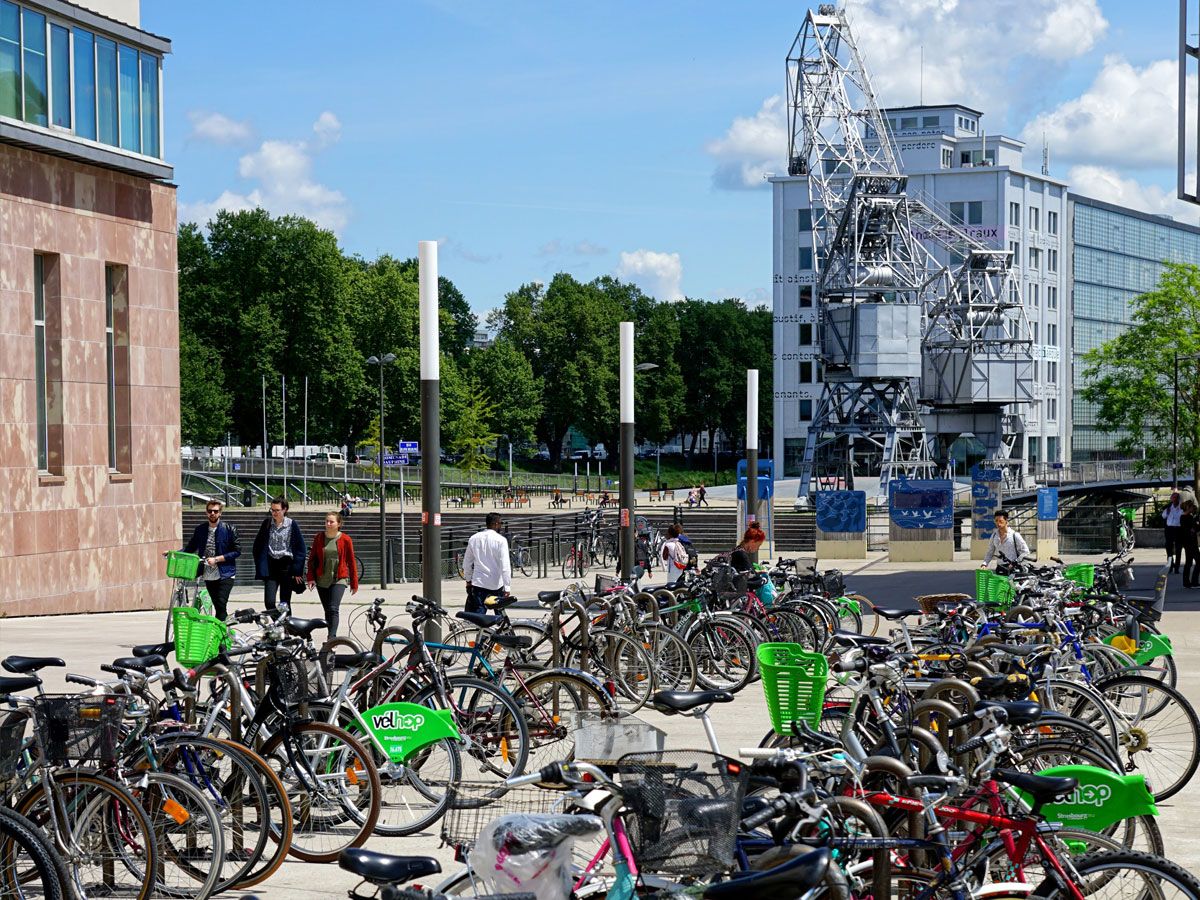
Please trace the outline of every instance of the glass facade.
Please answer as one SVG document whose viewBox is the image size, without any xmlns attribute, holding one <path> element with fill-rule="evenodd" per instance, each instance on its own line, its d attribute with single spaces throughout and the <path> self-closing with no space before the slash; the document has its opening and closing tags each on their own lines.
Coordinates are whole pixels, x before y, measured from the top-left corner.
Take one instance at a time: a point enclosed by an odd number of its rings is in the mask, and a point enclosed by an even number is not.
<svg viewBox="0 0 1200 900">
<path fill-rule="evenodd" d="M 1073 359 L 1072 458 L 1080 461 L 1118 455 L 1114 448 L 1121 434 L 1096 431 L 1096 406 L 1080 399 L 1079 392 L 1083 387 L 1084 354 L 1122 333 L 1130 323 L 1134 298 L 1156 286 L 1164 261 L 1200 264 L 1200 228 L 1123 209 L 1072 195 L 1073 215 L 1071 221 L 1073 247 L 1072 278 L 1073 329 L 1071 338 Z"/>
<path fill-rule="evenodd" d="M 0 115 L 35 125 L 70 131 L 76 136 L 160 159 L 161 57 L 78 27 L 73 27 L 9 0 L 0 0 Z"/>
</svg>

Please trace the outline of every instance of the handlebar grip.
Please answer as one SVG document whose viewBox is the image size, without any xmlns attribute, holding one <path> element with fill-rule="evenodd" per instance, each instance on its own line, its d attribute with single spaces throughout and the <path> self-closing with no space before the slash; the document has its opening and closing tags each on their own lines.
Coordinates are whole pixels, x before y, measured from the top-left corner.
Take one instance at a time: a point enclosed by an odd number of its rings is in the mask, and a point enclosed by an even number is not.
<svg viewBox="0 0 1200 900">
<path fill-rule="evenodd" d="M 108 664 L 104 664 L 99 667 L 101 671 L 121 676 L 125 676 L 130 670 L 119 668 Z"/>
<path fill-rule="evenodd" d="M 954 719 L 949 722 L 949 728 L 956 729 L 965 726 L 977 720 L 975 713 L 969 713 L 965 715 Z"/>
<path fill-rule="evenodd" d="M 774 759 L 781 751 L 775 748 L 764 748 L 756 747 L 754 748 L 741 748 L 737 751 L 740 758 L 747 759 Z"/>
<path fill-rule="evenodd" d="M 867 661 L 863 656 L 852 660 L 841 659 L 832 667 L 833 671 L 841 673 L 860 672 L 866 671 L 867 665 Z"/>
<path fill-rule="evenodd" d="M 790 805 L 790 798 L 786 795 L 774 799 L 768 807 L 742 820 L 741 827 L 746 830 L 754 829 L 776 817 L 787 810 Z"/>
<path fill-rule="evenodd" d="M 239 610 L 234 613 L 234 618 L 238 623 L 246 624 L 254 622 L 257 617 L 257 611 L 250 608 Z"/>
<path fill-rule="evenodd" d="M 972 752 L 985 746 L 986 742 L 986 736 L 980 735 L 967 741 L 963 744 L 955 747 L 952 751 L 954 755 L 960 755 L 966 753 Z"/>
<path fill-rule="evenodd" d="M 78 684 L 83 686 L 94 687 L 98 685 L 98 680 L 84 676 L 72 674 L 67 674 L 64 680 L 69 683 Z"/>
</svg>

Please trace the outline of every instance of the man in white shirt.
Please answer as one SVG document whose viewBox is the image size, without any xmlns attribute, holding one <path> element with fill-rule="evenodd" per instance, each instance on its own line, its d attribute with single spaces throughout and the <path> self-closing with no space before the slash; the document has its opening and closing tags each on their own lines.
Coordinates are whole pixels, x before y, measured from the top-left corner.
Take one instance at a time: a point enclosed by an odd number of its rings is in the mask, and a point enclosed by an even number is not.
<svg viewBox="0 0 1200 900">
<path fill-rule="evenodd" d="M 485 529 L 472 535 L 468 542 L 463 564 L 467 591 L 466 612 L 484 612 L 483 602 L 486 597 L 494 595 L 508 595 L 511 585 L 511 560 L 508 541 L 500 532 L 502 522 L 500 514 L 493 512 L 486 516 Z"/>
<path fill-rule="evenodd" d="M 1029 548 L 1026 542 L 1019 533 L 1009 529 L 1007 511 L 1003 509 L 997 509 L 994 514 L 994 520 L 996 528 L 992 536 L 982 564 L 985 568 L 995 556 L 999 556 L 1001 563 L 1011 565 L 1018 562 L 1029 553 Z"/>
<path fill-rule="evenodd" d="M 1168 563 L 1171 572 L 1178 573 L 1183 545 L 1181 523 L 1182 525 L 1182 511 L 1181 496 L 1179 492 L 1173 492 L 1169 504 L 1164 511 L 1165 543 Z"/>
</svg>

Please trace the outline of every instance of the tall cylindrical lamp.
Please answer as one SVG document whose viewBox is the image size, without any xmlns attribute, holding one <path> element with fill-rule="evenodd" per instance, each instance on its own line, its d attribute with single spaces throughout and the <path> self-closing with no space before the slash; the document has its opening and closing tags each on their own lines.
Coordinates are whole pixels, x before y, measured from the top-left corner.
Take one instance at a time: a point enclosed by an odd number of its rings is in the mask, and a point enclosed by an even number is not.
<svg viewBox="0 0 1200 900">
<path fill-rule="evenodd" d="M 619 369 L 620 420 L 619 440 L 620 448 L 620 489 L 619 493 L 621 552 L 621 578 L 626 581 L 631 578 L 635 555 L 634 484 L 634 322 L 620 322 L 619 343 L 620 364 Z"/>
<path fill-rule="evenodd" d="M 757 521 L 758 509 L 758 417 L 759 369 L 747 369 L 746 419 L 746 459 L 747 463 L 746 514 L 747 524 Z M 754 562 L 758 561 L 757 550 L 752 557 Z"/>
<path fill-rule="evenodd" d="M 441 602 L 440 484 L 440 378 L 437 241 L 420 241 L 418 247 L 419 273 L 419 327 L 420 349 L 421 423 L 420 434 L 422 497 L 422 572 L 423 596 L 438 606 Z M 430 624 L 430 634 L 440 635 L 440 630 L 434 622 Z"/>
</svg>

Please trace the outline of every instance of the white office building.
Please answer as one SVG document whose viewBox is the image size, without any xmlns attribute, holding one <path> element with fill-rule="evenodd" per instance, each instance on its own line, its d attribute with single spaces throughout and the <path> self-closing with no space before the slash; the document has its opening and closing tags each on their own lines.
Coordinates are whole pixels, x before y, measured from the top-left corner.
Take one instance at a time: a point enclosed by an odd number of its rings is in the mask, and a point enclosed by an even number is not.
<svg viewBox="0 0 1200 900">
<path fill-rule="evenodd" d="M 986 135 L 981 112 L 957 104 L 884 109 L 911 196 L 958 223 L 971 235 L 986 244 L 1013 252 L 1014 289 L 1024 298 L 1034 345 L 1034 402 L 1020 407 L 1026 427 L 1022 451 L 1031 464 L 1069 459 L 1069 378 L 1062 361 L 1070 357 L 1067 321 L 1069 233 L 1067 183 L 1038 172 L 1042 164 L 1026 167 L 1023 142 L 1001 135 Z M 813 410 L 822 391 L 817 307 L 812 294 L 817 275 L 806 176 L 771 176 L 773 189 L 774 453 L 785 477 L 798 475 Z M 981 448 L 971 445 L 971 438 L 961 438 L 954 448 L 957 459 L 977 458 Z M 943 263 L 951 263 L 940 250 L 936 254 Z"/>
</svg>

